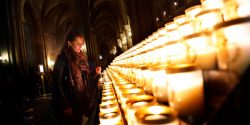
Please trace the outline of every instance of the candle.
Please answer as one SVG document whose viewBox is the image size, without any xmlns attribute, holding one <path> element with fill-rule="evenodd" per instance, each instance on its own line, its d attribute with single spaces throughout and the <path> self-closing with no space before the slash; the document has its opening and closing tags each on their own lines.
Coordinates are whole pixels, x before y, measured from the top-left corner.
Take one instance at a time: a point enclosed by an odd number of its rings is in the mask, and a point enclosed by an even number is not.
<svg viewBox="0 0 250 125">
<path fill-rule="evenodd" d="M 117 110 L 118 110 L 118 105 L 116 101 L 106 101 L 108 102 L 104 102 L 100 104 L 100 112 L 105 113 L 111 112 Z"/>
<path fill-rule="evenodd" d="M 177 41 L 181 39 L 181 37 L 179 33 L 178 28 L 174 28 L 176 29 L 172 29 L 167 31 L 168 33 L 169 41 Z"/>
<path fill-rule="evenodd" d="M 124 111 L 125 112 L 125 116 L 127 120 L 129 125 L 135 124 L 135 110 L 141 107 L 148 105 L 151 105 L 149 104 L 153 101 L 154 97 L 149 95 L 140 95 L 138 96 L 134 96 L 130 98 L 126 101 L 126 107 Z"/>
<path fill-rule="evenodd" d="M 148 66 L 144 71 L 143 69 L 142 75 L 143 73 L 144 81 L 144 89 L 146 94 L 152 94 L 151 81 L 152 83 L 152 75 L 150 69 L 148 69 Z"/>
<path fill-rule="evenodd" d="M 180 24 L 178 30 L 180 34 L 182 37 L 192 34 L 196 32 L 196 31 L 195 27 L 196 29 L 195 25 L 196 25 L 194 21 L 187 21 L 187 22 Z"/>
<path fill-rule="evenodd" d="M 181 65 L 180 65 L 169 67 L 166 70 L 168 74 L 167 77 L 169 86 L 168 90 L 169 90 L 168 96 L 169 94 L 169 102 L 170 106 L 177 110 L 179 116 L 182 117 L 187 118 L 191 118 L 197 120 L 202 116 L 204 109 L 204 101 L 203 82 L 202 71 L 198 69 L 193 65 L 189 64 L 183 64 Z"/>
<path fill-rule="evenodd" d="M 155 106 L 145 106 L 140 108 L 135 111 L 135 117 L 136 115 L 135 124 L 138 125 L 155 124 L 166 125 L 178 125 L 178 121 L 176 117 L 177 116 L 177 112 L 173 109 L 167 106 L 153 105 Z"/>
<path fill-rule="evenodd" d="M 186 19 L 189 21 L 194 21 L 195 19 L 195 15 L 202 11 L 202 6 L 200 5 L 195 5 L 197 6 L 193 6 L 191 7 L 186 9 L 185 11 Z"/>
<path fill-rule="evenodd" d="M 187 20 L 185 15 L 183 14 L 184 15 L 180 15 L 178 16 L 173 18 L 175 24 L 179 25 L 185 22 L 187 21 L 185 20 Z"/>
<path fill-rule="evenodd" d="M 210 10 L 204 10 L 197 14 L 196 17 L 198 22 L 195 24 L 199 24 L 195 27 L 199 30 L 197 31 L 209 30 L 215 26 L 215 25 L 220 23 L 224 21 L 223 16 L 223 15 L 220 9 L 214 9 Z"/>
<path fill-rule="evenodd" d="M 223 10 L 224 17 L 226 21 L 239 18 L 250 16 L 249 5 L 250 7 L 250 1 L 248 0 L 233 0 L 231 1 L 227 1 L 224 6 L 225 6 Z"/>
<path fill-rule="evenodd" d="M 217 44 L 217 48 L 218 48 L 217 52 L 218 60 L 218 65 L 219 69 L 221 69 L 233 71 L 241 75 L 244 73 L 249 65 L 250 61 L 250 55 L 249 57 L 250 49 L 250 42 L 249 44 L 250 39 L 249 35 L 250 31 L 250 17 L 246 17 L 244 18 L 240 18 L 228 21 L 224 23 L 218 24 L 215 28 L 214 39 Z"/>
<path fill-rule="evenodd" d="M 42 64 L 41 65 L 40 63 L 39 68 L 40 73 L 44 73 L 44 68 Z"/>
<path fill-rule="evenodd" d="M 170 30 L 175 29 L 179 26 L 177 24 L 173 22 L 168 22 L 170 23 L 166 23 L 165 26 L 167 31 Z"/>
<path fill-rule="evenodd" d="M 204 8 L 204 9 L 208 10 L 209 9 L 222 9 L 224 6 L 224 0 L 201 0 L 201 2 L 200 0 L 201 4 Z"/>
<path fill-rule="evenodd" d="M 209 69 L 215 69 L 216 67 L 216 50 L 215 45 L 213 45 L 212 37 L 211 32 L 198 32 L 200 33 L 196 33 L 186 36 L 183 38 L 185 43 L 189 49 L 187 53 L 189 57 L 191 60 L 190 61 L 194 63 L 197 66 L 202 69 L 208 70 Z M 195 59 L 192 59 L 193 57 Z"/>
<path fill-rule="evenodd" d="M 156 98 L 158 101 L 163 102 L 168 102 L 168 85 L 167 78 L 166 74 L 167 75 L 165 71 L 166 65 L 161 65 L 159 66 L 155 66 L 150 68 L 150 69 L 152 73 L 152 90 L 153 94 Z"/>
<path fill-rule="evenodd" d="M 114 125 L 121 124 L 121 119 L 122 121 L 120 112 L 116 111 L 113 112 L 103 113 L 99 113 L 100 123 L 104 125 Z"/>
</svg>

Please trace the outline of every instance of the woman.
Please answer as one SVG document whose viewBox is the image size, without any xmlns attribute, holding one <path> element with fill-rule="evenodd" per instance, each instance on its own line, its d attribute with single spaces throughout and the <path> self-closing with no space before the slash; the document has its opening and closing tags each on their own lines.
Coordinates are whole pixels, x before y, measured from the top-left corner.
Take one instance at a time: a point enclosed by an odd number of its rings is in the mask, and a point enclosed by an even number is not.
<svg viewBox="0 0 250 125">
<path fill-rule="evenodd" d="M 91 76 L 89 72 L 87 58 L 81 50 L 82 46 L 85 41 L 84 36 L 80 33 L 75 31 L 71 31 L 67 35 L 64 46 L 61 51 L 61 52 L 58 56 L 54 66 L 53 73 L 53 82 L 52 107 L 55 115 L 57 119 L 59 125 L 80 125 L 87 120 L 82 120 L 82 116 L 88 116 L 90 107 L 91 100 L 90 95 L 93 95 L 88 90 L 87 86 L 89 83 L 93 84 L 97 84 L 98 78 L 101 71 L 101 67 L 97 67 L 95 71 L 94 75 Z"/>
</svg>

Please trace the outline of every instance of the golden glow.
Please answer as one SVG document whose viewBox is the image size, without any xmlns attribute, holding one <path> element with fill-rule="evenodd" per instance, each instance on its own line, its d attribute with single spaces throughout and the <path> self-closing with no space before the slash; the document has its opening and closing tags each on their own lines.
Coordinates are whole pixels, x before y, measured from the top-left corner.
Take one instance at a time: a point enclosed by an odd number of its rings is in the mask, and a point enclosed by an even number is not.
<svg viewBox="0 0 250 125">
<path fill-rule="evenodd" d="M 44 73 L 44 68 L 42 64 L 39 64 L 39 71 L 40 73 Z"/>
<path fill-rule="evenodd" d="M 167 76 L 169 84 L 169 100 L 170 106 L 177 110 L 180 115 L 196 115 L 202 113 L 204 104 L 203 85 L 203 79 L 201 70 L 193 70 L 195 71 L 184 72 L 169 74 Z"/>
<path fill-rule="evenodd" d="M 221 10 L 217 9 L 213 9 L 215 10 L 203 11 L 198 14 L 197 14 L 196 18 L 197 18 L 199 23 L 196 24 L 198 24 L 197 27 L 198 31 L 209 30 L 215 26 L 215 25 L 220 23 L 224 21 L 223 16 Z"/>
<path fill-rule="evenodd" d="M 191 7 L 185 10 L 185 13 L 187 20 L 192 21 L 190 20 L 195 20 L 195 15 L 202 11 L 202 6 L 201 5 L 198 5 Z"/>
<path fill-rule="evenodd" d="M 9 53 L 5 52 L 0 56 L 0 61 L 4 62 L 2 63 L 7 63 L 9 61 L 8 54 Z"/>
<path fill-rule="evenodd" d="M 47 60 L 48 66 L 51 70 L 53 70 L 54 64 L 55 63 L 54 60 L 52 60 L 49 56 Z"/>
</svg>

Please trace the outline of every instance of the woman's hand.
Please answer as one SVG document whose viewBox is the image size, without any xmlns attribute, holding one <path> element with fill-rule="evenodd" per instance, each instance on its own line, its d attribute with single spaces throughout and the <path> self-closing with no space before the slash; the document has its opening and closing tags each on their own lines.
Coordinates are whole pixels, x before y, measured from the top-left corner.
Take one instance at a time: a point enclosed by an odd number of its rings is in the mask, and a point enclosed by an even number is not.
<svg viewBox="0 0 250 125">
<path fill-rule="evenodd" d="M 96 70 L 96 74 L 100 74 L 101 72 L 101 67 L 97 67 Z"/>
</svg>

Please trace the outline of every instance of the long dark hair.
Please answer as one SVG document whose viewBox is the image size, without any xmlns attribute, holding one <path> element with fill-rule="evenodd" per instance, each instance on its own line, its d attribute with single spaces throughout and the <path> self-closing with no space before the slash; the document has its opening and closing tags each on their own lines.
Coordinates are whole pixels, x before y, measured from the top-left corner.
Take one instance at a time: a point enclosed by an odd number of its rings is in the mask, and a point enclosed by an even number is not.
<svg viewBox="0 0 250 125">
<path fill-rule="evenodd" d="M 76 37 L 80 37 L 84 39 L 85 41 L 85 36 L 80 32 L 76 30 L 72 30 L 69 32 L 68 33 L 64 42 L 63 49 L 62 47 L 61 53 L 65 51 L 64 50 L 68 48 L 68 41 L 72 42 Z"/>
</svg>

